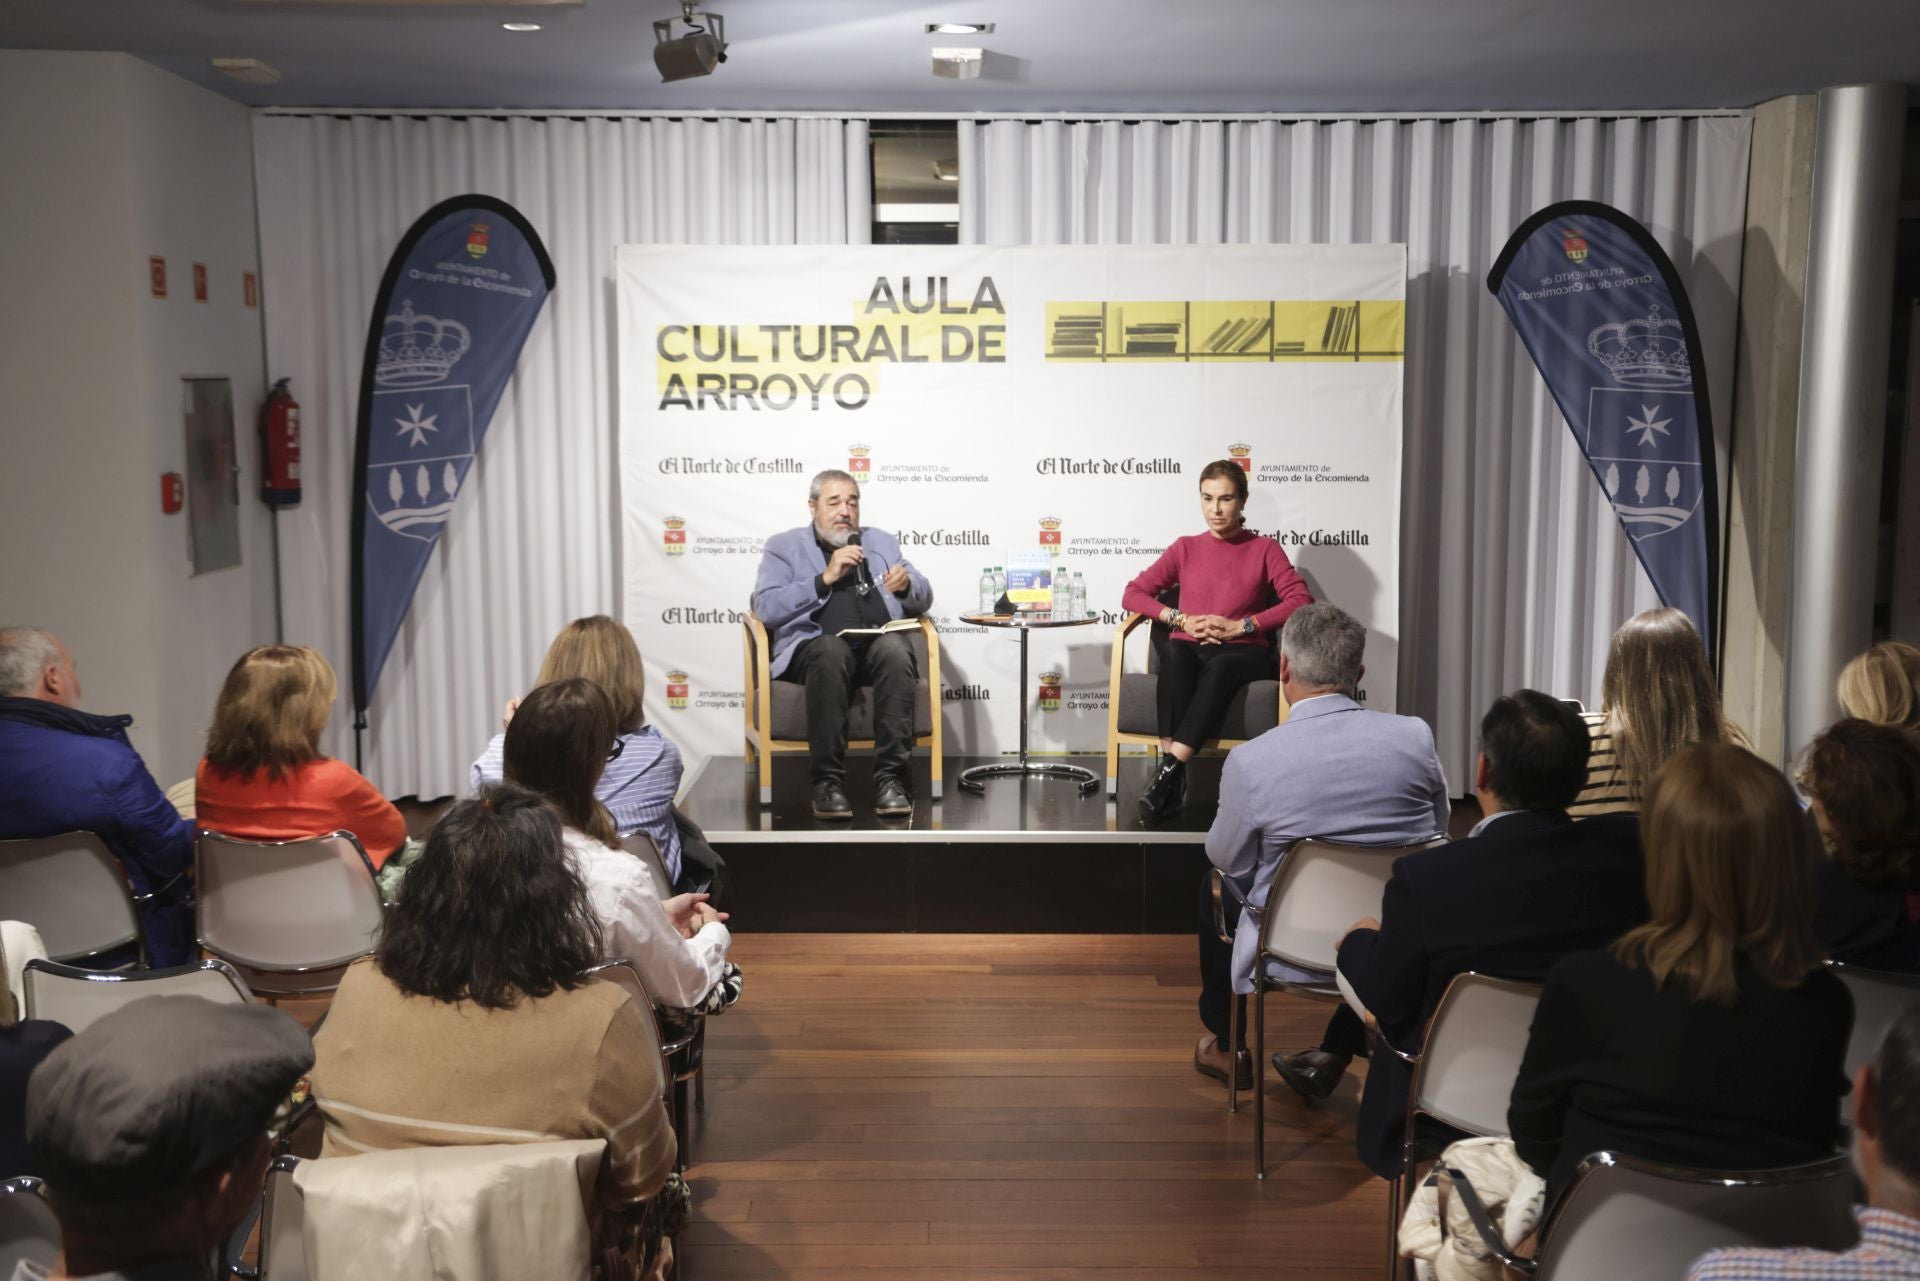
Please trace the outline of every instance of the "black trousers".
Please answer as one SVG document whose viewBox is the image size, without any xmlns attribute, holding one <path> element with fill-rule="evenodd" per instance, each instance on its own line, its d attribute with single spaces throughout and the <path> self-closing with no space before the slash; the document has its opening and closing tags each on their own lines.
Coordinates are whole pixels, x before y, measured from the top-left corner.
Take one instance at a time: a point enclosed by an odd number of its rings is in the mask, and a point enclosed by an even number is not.
<svg viewBox="0 0 1920 1281">
<path fill-rule="evenodd" d="M 1160 735 L 1196 749 L 1217 736 L 1232 698 L 1241 688 L 1257 680 L 1276 678 L 1272 650 L 1265 645 L 1203 644 L 1172 639 L 1162 655 L 1157 684 L 1157 710 Z"/>
<path fill-rule="evenodd" d="M 1199 953 L 1202 985 L 1198 1005 L 1201 1022 L 1222 1047 L 1227 1044 L 1233 1007 L 1238 1006 L 1241 1037 L 1236 1049 L 1246 1049 L 1247 1023 L 1247 996 L 1233 993 L 1231 983 L 1232 943 L 1220 941 L 1213 919 L 1210 873 L 1202 877 L 1200 898 Z M 1368 1037 L 1364 1023 L 1344 1001 L 1337 1006 L 1329 1020 L 1319 1049 L 1337 1056 L 1351 1058 L 1367 1053 Z M 1230 936 L 1237 927 L 1240 912 L 1237 902 L 1229 896 L 1225 902 L 1227 930 Z"/>
<path fill-rule="evenodd" d="M 875 638 L 857 650 L 839 637 L 823 635 L 801 643 L 780 678 L 805 685 L 811 779 L 815 782 L 844 779 L 848 710 L 857 686 L 872 686 L 876 780 L 891 776 L 906 781 L 913 744 L 917 660 L 907 636 L 897 633 Z"/>
</svg>

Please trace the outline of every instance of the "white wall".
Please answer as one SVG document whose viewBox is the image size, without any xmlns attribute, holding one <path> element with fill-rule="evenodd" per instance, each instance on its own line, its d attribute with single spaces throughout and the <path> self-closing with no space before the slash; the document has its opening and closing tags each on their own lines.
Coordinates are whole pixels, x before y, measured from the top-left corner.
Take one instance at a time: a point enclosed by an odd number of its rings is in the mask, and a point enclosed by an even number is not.
<svg viewBox="0 0 1920 1281">
<path fill-rule="evenodd" d="M 56 630 L 75 652 L 88 711 L 133 714 L 132 738 L 163 785 L 191 773 L 220 680 L 243 648 L 273 637 L 273 589 L 269 518 L 258 500 L 258 453 L 252 418 L 264 394 L 259 314 L 242 303 L 242 272 L 258 271 L 249 118 L 245 108 L 123 54 L 0 51 L 0 177 L 0 474 L 0 621 L 36 623 Z M 232 379 L 241 480 L 242 565 L 198 577 L 191 575 L 185 514 L 161 514 L 158 477 L 186 470 L 181 378 L 219 375 Z M 150 298 L 147 263 L 153 254 L 168 261 L 168 298 Z M 192 263 L 208 266 L 210 300 L 193 301 Z"/>
</svg>

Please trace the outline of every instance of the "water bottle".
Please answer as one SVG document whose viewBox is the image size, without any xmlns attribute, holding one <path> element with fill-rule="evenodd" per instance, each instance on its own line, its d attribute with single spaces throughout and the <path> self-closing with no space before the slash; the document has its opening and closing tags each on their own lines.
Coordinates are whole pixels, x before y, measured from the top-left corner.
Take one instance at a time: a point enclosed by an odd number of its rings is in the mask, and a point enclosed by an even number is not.
<svg viewBox="0 0 1920 1281">
<path fill-rule="evenodd" d="M 1087 616 L 1087 601 L 1086 586 L 1083 574 L 1079 571 L 1075 571 L 1072 580 L 1072 597 L 1070 611 L 1070 617 L 1077 619 Z"/>
<path fill-rule="evenodd" d="M 983 567 L 977 585 L 979 604 L 979 614 L 993 614 L 997 597 L 994 587 L 994 579 L 991 567 Z"/>
<path fill-rule="evenodd" d="M 1004 567 L 1000 566 L 995 568 L 993 575 L 993 590 L 995 603 L 1006 594 L 1006 578 Z"/>
</svg>

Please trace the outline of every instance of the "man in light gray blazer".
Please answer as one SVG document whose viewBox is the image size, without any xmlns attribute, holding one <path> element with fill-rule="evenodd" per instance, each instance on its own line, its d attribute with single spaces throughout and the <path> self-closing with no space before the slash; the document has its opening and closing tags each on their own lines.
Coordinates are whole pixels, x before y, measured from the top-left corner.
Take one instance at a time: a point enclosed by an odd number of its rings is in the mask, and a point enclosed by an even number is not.
<svg viewBox="0 0 1920 1281">
<path fill-rule="evenodd" d="M 861 526 L 859 484 L 848 472 L 826 470 L 813 477 L 809 492 L 810 524 L 773 535 L 765 545 L 752 597 L 753 612 L 770 631 L 772 677 L 805 684 L 814 816 L 825 819 L 848 819 L 853 813 L 843 785 L 849 707 L 857 685 L 873 686 L 875 812 L 885 817 L 912 813 L 908 774 L 913 742 L 917 658 L 906 634 L 840 636 L 848 628 L 864 630 L 925 613 L 933 601 L 928 581 L 904 559 L 897 539 L 885 530 Z"/>
<path fill-rule="evenodd" d="M 1317 603 L 1300 608 L 1286 620 L 1281 637 L 1280 678 L 1291 709 L 1286 722 L 1231 751 L 1223 769 L 1218 810 L 1205 842 L 1210 862 L 1247 891 L 1251 904 L 1264 907 L 1282 859 L 1292 842 L 1312 837 L 1363 845 L 1400 846 L 1447 832 L 1451 803 L 1429 725 L 1417 718 L 1367 711 L 1354 698 L 1362 673 L 1366 628 L 1332 604 Z M 1210 895 L 1203 881 L 1200 938 L 1202 981 L 1199 1010 L 1208 1033 L 1195 1049 L 1195 1069 L 1223 1081 L 1230 1062 L 1249 1083 L 1252 1069 L 1243 1044 L 1231 1061 L 1225 1051 L 1232 1005 L 1250 992 L 1258 940 L 1255 921 L 1239 920 L 1230 950 L 1214 932 Z M 1319 1098 L 1330 1092 L 1352 1055 L 1365 1051 L 1367 1033 L 1356 1015 L 1344 1004 L 1336 1010 L 1320 1050 L 1303 1052 L 1320 1071 L 1303 1093 Z M 1300 1090 L 1299 1074 L 1275 1060 L 1283 1078 Z"/>
</svg>

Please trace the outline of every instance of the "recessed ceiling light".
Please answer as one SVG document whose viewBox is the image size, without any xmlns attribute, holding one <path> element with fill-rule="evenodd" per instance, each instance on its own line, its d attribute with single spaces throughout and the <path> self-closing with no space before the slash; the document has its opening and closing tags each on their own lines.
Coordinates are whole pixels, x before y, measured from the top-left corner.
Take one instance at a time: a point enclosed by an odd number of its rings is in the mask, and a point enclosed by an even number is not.
<svg viewBox="0 0 1920 1281">
<path fill-rule="evenodd" d="M 991 22 L 982 23 L 930 23 L 926 25 L 926 34 L 955 35 L 990 34 L 995 30 L 995 24 Z"/>
<path fill-rule="evenodd" d="M 541 24 L 528 22 L 506 22 L 501 24 L 503 30 L 516 33 L 523 33 L 536 32 L 542 29 Z"/>
</svg>

